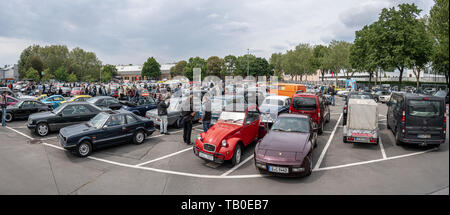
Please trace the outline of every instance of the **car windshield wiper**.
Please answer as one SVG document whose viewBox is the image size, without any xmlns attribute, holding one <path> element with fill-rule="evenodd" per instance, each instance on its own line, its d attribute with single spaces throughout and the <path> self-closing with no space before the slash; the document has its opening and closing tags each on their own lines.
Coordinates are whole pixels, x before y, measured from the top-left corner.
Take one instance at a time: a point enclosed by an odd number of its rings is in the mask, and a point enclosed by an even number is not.
<svg viewBox="0 0 450 215">
<path fill-rule="evenodd" d="M 271 130 L 276 131 L 281 131 L 288 132 L 288 130 L 280 129 L 281 128 L 276 128 Z"/>
</svg>

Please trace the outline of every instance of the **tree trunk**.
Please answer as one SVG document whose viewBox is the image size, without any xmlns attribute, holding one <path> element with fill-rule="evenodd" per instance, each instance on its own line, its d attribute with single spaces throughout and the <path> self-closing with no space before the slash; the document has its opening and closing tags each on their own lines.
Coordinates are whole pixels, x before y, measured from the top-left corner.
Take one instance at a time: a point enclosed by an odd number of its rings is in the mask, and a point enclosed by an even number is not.
<svg viewBox="0 0 450 215">
<path fill-rule="evenodd" d="M 335 85 L 338 86 L 338 74 L 339 73 L 335 72 L 334 73 L 336 80 L 336 81 Z"/>
<path fill-rule="evenodd" d="M 378 68 L 375 72 L 375 86 L 377 86 L 378 76 L 378 70 L 379 70 Z"/>
<path fill-rule="evenodd" d="M 325 71 L 323 71 L 321 70 L 322 79 L 322 83 L 324 81 L 324 77 Z"/>
<path fill-rule="evenodd" d="M 371 84 L 372 73 L 369 73 L 369 89 Z"/>
<path fill-rule="evenodd" d="M 399 88 L 401 88 L 402 84 L 402 80 L 403 72 L 404 68 L 402 67 L 399 68 L 398 66 L 398 68 L 400 72 L 399 81 L 399 86 L 400 84 Z"/>
</svg>

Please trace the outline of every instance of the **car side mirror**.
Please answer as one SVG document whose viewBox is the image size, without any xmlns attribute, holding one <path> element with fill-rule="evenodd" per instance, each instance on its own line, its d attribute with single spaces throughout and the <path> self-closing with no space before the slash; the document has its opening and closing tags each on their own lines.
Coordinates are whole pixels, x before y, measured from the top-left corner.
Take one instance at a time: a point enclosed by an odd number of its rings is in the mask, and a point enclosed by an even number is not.
<svg viewBox="0 0 450 215">
<path fill-rule="evenodd" d="M 104 130 L 107 130 L 108 126 L 109 125 L 105 125 L 101 128 Z"/>
</svg>

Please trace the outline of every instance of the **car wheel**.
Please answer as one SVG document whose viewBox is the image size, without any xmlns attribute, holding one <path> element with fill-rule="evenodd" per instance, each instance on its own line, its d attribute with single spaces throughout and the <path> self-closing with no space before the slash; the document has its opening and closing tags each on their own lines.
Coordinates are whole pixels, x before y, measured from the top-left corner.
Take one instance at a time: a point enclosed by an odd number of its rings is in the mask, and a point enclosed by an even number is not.
<svg viewBox="0 0 450 215">
<path fill-rule="evenodd" d="M 11 122 L 13 119 L 13 115 L 10 113 L 6 113 L 5 117 L 5 121 L 7 122 Z"/>
<path fill-rule="evenodd" d="M 322 122 L 320 127 L 318 131 L 318 134 L 322 134 L 323 132 L 323 128 L 324 124 L 323 126 L 324 123 Z"/>
<path fill-rule="evenodd" d="M 386 125 L 387 129 L 391 129 L 390 125 L 389 124 L 389 119 L 387 116 L 386 121 Z"/>
<path fill-rule="evenodd" d="M 232 165 L 234 166 L 240 163 L 241 159 L 242 153 L 241 145 L 239 144 L 237 144 L 235 148 L 234 153 L 232 159 Z"/>
<path fill-rule="evenodd" d="M 312 172 L 313 167 L 312 163 L 313 165 L 312 158 L 312 153 L 310 153 L 306 158 L 307 160 L 305 161 L 309 162 L 307 164 L 307 168 L 308 168 L 306 172 L 306 176 L 310 176 Z"/>
<path fill-rule="evenodd" d="M 138 130 L 134 136 L 133 140 L 134 144 L 138 145 L 143 143 L 145 139 L 145 133 L 141 130 L 139 130 L 139 132 Z"/>
<path fill-rule="evenodd" d="M 376 100 L 374 101 L 378 103 L 379 101 L 379 99 L 378 98 L 373 99 Z"/>
<path fill-rule="evenodd" d="M 92 146 L 91 146 L 90 142 L 86 141 L 84 141 L 78 145 L 77 148 L 76 154 L 80 157 L 85 157 L 89 156 L 92 150 Z"/>
<path fill-rule="evenodd" d="M 400 131 L 399 133 L 398 129 L 396 129 L 397 131 L 395 136 L 396 144 L 397 146 L 401 146 L 403 144 L 399 139 L 400 135 Z"/>
<path fill-rule="evenodd" d="M 40 136 L 46 136 L 49 132 L 49 127 L 47 123 L 39 123 L 36 127 L 36 134 L 38 134 Z"/>
</svg>

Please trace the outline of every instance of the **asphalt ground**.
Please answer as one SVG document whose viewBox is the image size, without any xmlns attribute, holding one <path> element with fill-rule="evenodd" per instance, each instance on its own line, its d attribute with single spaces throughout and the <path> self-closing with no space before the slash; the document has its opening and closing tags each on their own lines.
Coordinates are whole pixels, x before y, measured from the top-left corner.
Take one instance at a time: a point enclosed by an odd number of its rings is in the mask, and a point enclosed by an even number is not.
<svg viewBox="0 0 450 215">
<path fill-rule="evenodd" d="M 230 161 L 220 165 L 202 160 L 193 154 L 192 147 L 183 143 L 181 129 L 169 128 L 170 135 L 160 135 L 158 130 L 141 145 L 125 144 L 95 151 L 87 158 L 79 158 L 64 150 L 57 143 L 56 133 L 52 133 L 44 138 L 36 136 L 26 128 L 25 121 L 15 121 L 0 129 L 0 194 L 220 194 L 439 194 L 449 195 L 449 166 L 448 133 L 446 143 L 437 148 L 413 146 L 397 146 L 391 131 L 386 129 L 386 105 L 379 103 L 381 145 L 363 144 L 346 144 L 342 142 L 342 115 L 343 102 L 341 98 L 336 97 L 336 106 L 331 107 L 331 120 L 325 126 L 323 135 L 319 135 L 318 145 L 313 154 L 314 171 L 311 176 L 303 178 L 284 178 L 262 175 L 255 169 L 253 158 L 254 143 L 245 148 L 241 164 L 233 168 Z M 193 141 L 201 131 L 201 124 L 195 124 L 192 134 Z"/>
</svg>

